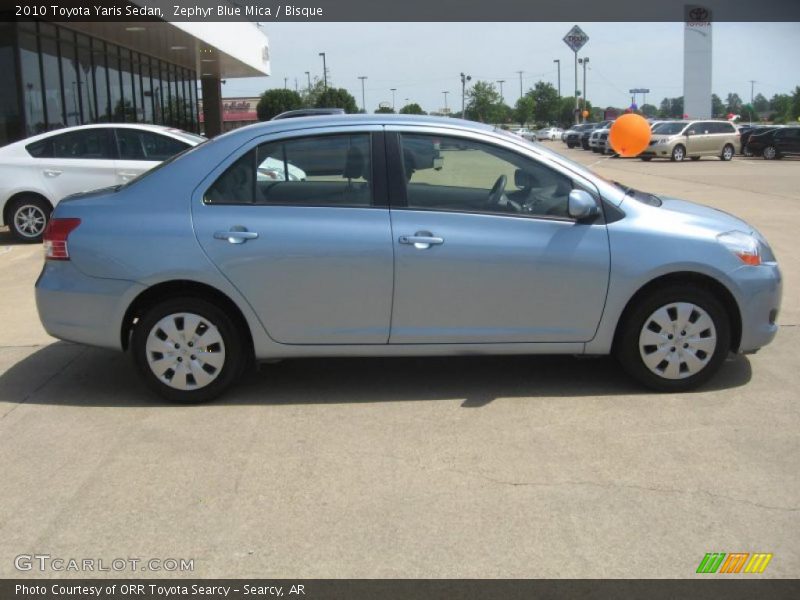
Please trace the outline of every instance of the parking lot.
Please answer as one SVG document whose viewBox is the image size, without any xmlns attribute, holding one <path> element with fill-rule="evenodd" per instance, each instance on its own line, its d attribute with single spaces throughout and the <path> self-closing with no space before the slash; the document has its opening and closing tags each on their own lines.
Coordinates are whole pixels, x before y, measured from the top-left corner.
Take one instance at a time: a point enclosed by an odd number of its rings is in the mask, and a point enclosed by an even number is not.
<svg viewBox="0 0 800 600">
<path fill-rule="evenodd" d="M 777 340 L 756 355 L 731 357 L 711 383 L 695 393 L 656 395 L 641 390 L 609 358 L 493 357 L 293 360 L 263 366 L 219 402 L 198 406 L 174 406 L 158 400 L 143 387 L 127 355 L 55 341 L 41 329 L 34 304 L 33 286 L 41 265 L 41 246 L 15 245 L 4 229 L 0 239 L 0 577 L 25 576 L 14 569 L 14 556 L 38 553 L 67 558 L 194 558 L 194 575 L 202 577 L 656 577 L 691 577 L 706 552 L 769 552 L 775 555 L 762 577 L 797 577 L 800 573 L 800 391 L 800 258 L 795 254 L 800 226 L 800 160 L 712 159 L 680 163 L 616 159 L 546 141 L 546 145 L 632 187 L 705 203 L 745 218 L 766 234 L 781 264 L 786 282 Z M 156 577 L 164 573 L 124 571 L 120 575 Z M 85 576 L 81 573 L 30 573 L 36 576 Z"/>
</svg>

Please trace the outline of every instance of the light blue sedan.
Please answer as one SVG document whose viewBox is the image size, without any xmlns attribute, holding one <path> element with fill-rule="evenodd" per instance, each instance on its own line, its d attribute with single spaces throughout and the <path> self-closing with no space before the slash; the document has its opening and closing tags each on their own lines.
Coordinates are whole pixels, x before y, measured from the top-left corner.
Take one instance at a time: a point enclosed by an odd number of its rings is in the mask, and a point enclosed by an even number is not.
<svg viewBox="0 0 800 600">
<path fill-rule="evenodd" d="M 492 354 L 614 354 L 633 377 L 654 390 L 680 392 L 711 378 L 729 352 L 752 353 L 775 338 L 782 288 L 780 271 L 768 243 L 751 225 L 723 212 L 676 199 L 659 197 L 605 180 L 585 168 L 519 136 L 467 121 L 409 116 L 316 116 L 269 122 L 236 130 L 190 149 L 126 185 L 67 198 L 57 206 L 45 235 L 46 262 L 36 285 L 37 306 L 45 328 L 52 336 L 80 343 L 131 351 L 144 380 L 161 395 L 177 401 L 207 401 L 231 386 L 254 361 L 297 357 Z M 259 168 L 266 160 L 283 177 L 262 177 Z M 288 176 L 299 168 L 305 178 Z"/>
</svg>

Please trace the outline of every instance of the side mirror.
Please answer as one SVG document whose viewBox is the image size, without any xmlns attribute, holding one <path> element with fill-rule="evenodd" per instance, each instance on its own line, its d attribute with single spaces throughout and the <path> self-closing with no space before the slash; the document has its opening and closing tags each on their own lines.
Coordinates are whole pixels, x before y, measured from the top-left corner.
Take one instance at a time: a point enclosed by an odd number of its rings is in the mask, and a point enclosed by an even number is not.
<svg viewBox="0 0 800 600">
<path fill-rule="evenodd" d="M 580 221 L 594 217 L 599 214 L 599 208 L 594 198 L 586 191 L 578 189 L 573 189 L 570 193 L 568 199 L 568 213 L 570 217 Z"/>
</svg>

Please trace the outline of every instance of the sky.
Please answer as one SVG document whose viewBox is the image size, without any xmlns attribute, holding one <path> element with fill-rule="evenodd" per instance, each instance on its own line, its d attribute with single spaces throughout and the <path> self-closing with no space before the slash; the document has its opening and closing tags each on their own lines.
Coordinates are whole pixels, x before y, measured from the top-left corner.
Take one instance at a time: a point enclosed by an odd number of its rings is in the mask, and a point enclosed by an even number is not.
<svg viewBox="0 0 800 600">
<path fill-rule="evenodd" d="M 361 107 L 361 83 L 357 76 L 366 75 L 365 88 L 367 110 L 372 113 L 381 102 L 393 102 L 391 88 L 397 88 L 395 103 L 398 109 L 407 102 L 418 102 L 427 112 L 440 110 L 444 104 L 443 90 L 448 90 L 448 107 L 460 111 L 460 72 L 466 72 L 475 80 L 502 81 L 505 101 L 512 106 L 520 96 L 520 69 L 525 92 L 541 79 L 557 86 L 557 59 L 561 60 L 561 94 L 574 94 L 574 54 L 561 39 L 575 23 L 273 23 L 262 24 L 269 39 L 272 75 L 264 78 L 229 79 L 223 87 L 223 97 L 255 96 L 270 88 L 282 88 L 287 77 L 290 90 L 308 85 L 305 70 L 322 79 L 322 60 L 318 52 L 326 52 L 330 85 L 349 89 Z M 664 97 L 682 96 L 683 70 L 683 23 L 577 23 L 590 38 L 578 55 L 589 57 L 586 88 L 588 100 L 595 106 L 628 106 L 631 88 L 650 88 L 646 101 L 657 106 Z M 769 98 L 774 94 L 791 92 L 800 82 L 800 64 L 797 53 L 800 23 L 713 23 L 713 92 L 723 98 L 734 91 L 746 102 L 750 100 L 751 80 L 755 80 L 754 91 Z M 583 70 L 579 65 L 578 89 L 582 89 Z"/>
</svg>

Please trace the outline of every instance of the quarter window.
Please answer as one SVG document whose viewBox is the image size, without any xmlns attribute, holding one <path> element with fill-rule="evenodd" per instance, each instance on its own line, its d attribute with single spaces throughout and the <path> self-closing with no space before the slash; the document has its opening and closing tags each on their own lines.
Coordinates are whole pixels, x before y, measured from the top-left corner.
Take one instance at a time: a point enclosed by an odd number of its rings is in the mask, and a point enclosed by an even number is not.
<svg viewBox="0 0 800 600">
<path fill-rule="evenodd" d="M 263 144 L 249 151 L 228 168 L 206 192 L 204 200 L 208 203 L 242 204 L 247 203 L 271 205 L 360 207 L 370 206 L 372 202 L 371 148 L 369 134 L 323 136 Z"/>
<path fill-rule="evenodd" d="M 406 185 L 407 206 L 412 209 L 423 210 L 471 212 L 506 215 L 568 218 L 568 196 L 573 187 L 571 179 L 538 162 L 502 148 L 465 139 L 409 134 L 402 134 L 401 139 L 403 163 Z"/>
</svg>

